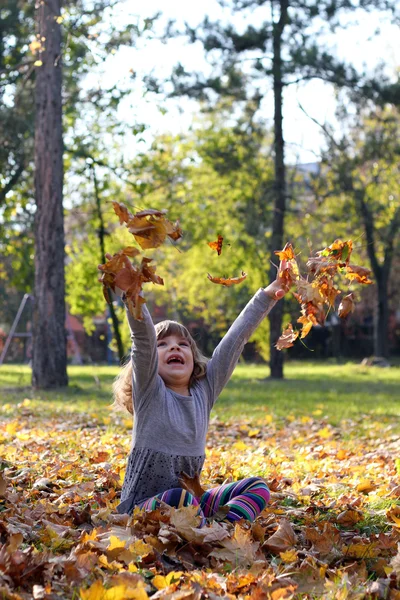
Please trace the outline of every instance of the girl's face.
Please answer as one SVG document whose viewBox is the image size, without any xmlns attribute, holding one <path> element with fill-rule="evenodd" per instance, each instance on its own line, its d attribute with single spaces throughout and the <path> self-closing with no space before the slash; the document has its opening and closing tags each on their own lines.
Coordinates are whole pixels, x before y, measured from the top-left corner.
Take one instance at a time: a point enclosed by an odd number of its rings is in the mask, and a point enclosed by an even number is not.
<svg viewBox="0 0 400 600">
<path fill-rule="evenodd" d="M 168 387 L 185 387 L 188 389 L 190 379 L 193 371 L 194 365 L 193 355 L 189 341 L 184 337 L 177 335 L 169 335 L 161 339 L 157 340 L 158 364 L 158 372 Z"/>
</svg>

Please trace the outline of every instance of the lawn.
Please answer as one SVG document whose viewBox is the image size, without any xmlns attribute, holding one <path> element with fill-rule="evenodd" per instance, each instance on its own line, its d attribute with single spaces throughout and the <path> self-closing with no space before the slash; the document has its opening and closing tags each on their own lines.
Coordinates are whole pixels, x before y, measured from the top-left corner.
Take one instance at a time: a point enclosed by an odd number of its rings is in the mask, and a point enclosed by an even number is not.
<svg viewBox="0 0 400 600">
<path fill-rule="evenodd" d="M 233 418 L 258 418 L 269 412 L 277 417 L 323 415 L 331 424 L 338 424 L 342 420 L 367 415 L 380 421 L 397 424 L 400 413 L 400 367 L 384 368 L 363 366 L 353 363 L 341 365 L 325 363 L 312 363 L 294 362 L 286 365 L 284 381 L 268 380 L 268 367 L 256 365 L 239 365 L 215 407 L 214 413 L 219 419 L 226 420 Z M 0 368 L 0 391 L 3 402 L 14 404 L 25 398 L 32 400 L 32 406 L 49 411 L 54 410 L 106 413 L 111 400 L 111 384 L 118 372 L 118 367 L 98 366 L 70 366 L 68 370 L 70 381 L 69 387 L 61 391 L 45 391 L 35 392 L 30 389 L 30 370 L 28 366 L 7 365 Z"/>
<path fill-rule="evenodd" d="M 0 367 L 0 598 L 12 600 L 45 599 L 122 600 L 126 598 L 164 600 L 196 600 L 222 597 L 249 600 L 308 598 L 359 600 L 363 598 L 400 599 L 400 426 L 399 422 L 400 368 L 368 368 L 355 364 L 287 363 L 285 381 L 269 381 L 267 367 L 240 364 L 216 406 L 211 419 L 202 484 L 207 487 L 253 475 L 264 476 L 273 494 L 269 505 L 252 526 L 245 522 L 235 526 L 215 521 L 198 530 L 198 517 L 188 508 L 135 513 L 132 517 L 116 514 L 130 444 L 131 416 L 110 410 L 112 382 L 118 371 L 117 367 L 69 367 L 70 386 L 65 390 L 33 391 L 29 388 L 30 372 L 27 366 L 8 365 Z"/>
</svg>

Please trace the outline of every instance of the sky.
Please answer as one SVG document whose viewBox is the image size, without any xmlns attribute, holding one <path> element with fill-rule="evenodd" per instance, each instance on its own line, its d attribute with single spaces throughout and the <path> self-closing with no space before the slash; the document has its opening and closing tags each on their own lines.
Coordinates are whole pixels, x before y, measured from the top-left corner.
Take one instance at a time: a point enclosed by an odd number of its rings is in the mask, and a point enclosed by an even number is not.
<svg viewBox="0 0 400 600">
<path fill-rule="evenodd" d="M 165 45 L 156 39 L 146 43 L 140 40 L 137 48 L 124 48 L 107 61 L 102 83 L 111 84 L 119 81 L 123 84 L 131 85 L 131 69 L 137 74 L 133 93 L 122 104 L 120 116 L 131 122 L 135 120 L 148 124 L 149 128 L 145 136 L 147 144 L 158 134 L 166 132 L 183 133 L 190 127 L 198 111 L 195 103 L 184 99 L 172 100 L 166 104 L 159 98 L 143 94 L 144 89 L 140 82 L 142 76 L 151 72 L 158 77 L 166 76 L 179 61 L 189 69 L 198 70 L 210 69 L 200 44 L 189 44 L 182 39 L 171 39 Z M 301 110 L 300 104 L 307 114 L 320 123 L 330 123 L 338 127 L 335 117 L 336 100 L 332 86 L 314 79 L 310 82 L 291 86 L 286 89 L 284 97 L 284 134 L 288 162 L 315 162 L 323 145 L 322 129 Z M 355 24 L 347 22 L 347 28 L 325 38 L 328 45 L 341 58 L 348 58 L 359 69 L 373 70 L 383 58 L 387 66 L 388 73 L 394 73 L 400 65 L 399 27 L 391 23 L 388 18 L 377 13 L 367 14 L 361 11 Z M 168 19 L 175 19 L 180 23 L 187 22 L 194 27 L 207 16 L 212 20 L 228 18 L 229 12 L 222 9 L 216 0 L 204 0 L 200 3 L 183 0 L 148 0 L 140 4 L 135 0 L 125 0 L 119 19 L 130 19 L 137 15 L 144 18 L 159 12 L 163 13 L 159 23 L 160 32 Z M 262 108 L 262 116 L 272 127 L 273 111 L 273 94 L 268 90 Z M 159 109 L 166 106 L 169 110 L 165 113 Z M 379 26 L 380 32 L 377 36 L 373 34 Z M 237 19 L 236 24 L 240 27 L 244 24 Z"/>
</svg>

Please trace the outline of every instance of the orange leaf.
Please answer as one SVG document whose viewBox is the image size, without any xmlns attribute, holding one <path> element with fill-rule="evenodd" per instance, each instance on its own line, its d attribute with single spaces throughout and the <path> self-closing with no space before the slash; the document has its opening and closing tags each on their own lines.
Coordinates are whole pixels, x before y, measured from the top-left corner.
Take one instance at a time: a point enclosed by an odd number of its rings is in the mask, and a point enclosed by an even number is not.
<svg viewBox="0 0 400 600">
<path fill-rule="evenodd" d="M 346 268 L 346 278 L 351 281 L 355 281 L 361 284 L 371 284 L 374 282 L 368 277 L 371 273 L 370 269 L 354 265 L 349 264 Z"/>
<path fill-rule="evenodd" d="M 222 237 L 219 233 L 216 241 L 211 242 L 207 242 L 210 248 L 217 251 L 218 256 L 221 255 L 223 242 L 223 235 Z"/>
<path fill-rule="evenodd" d="M 295 256 L 293 248 L 291 244 L 290 243 L 286 243 L 282 251 L 275 251 L 274 254 L 275 254 L 279 257 L 280 261 L 287 261 L 295 259 Z"/>
<path fill-rule="evenodd" d="M 212 282 L 218 284 L 228 287 L 235 285 L 240 283 L 246 279 L 247 275 L 243 270 L 242 273 L 240 277 L 232 278 L 226 278 L 228 279 L 222 278 L 214 277 L 209 274 L 207 274 L 208 279 Z"/>
</svg>

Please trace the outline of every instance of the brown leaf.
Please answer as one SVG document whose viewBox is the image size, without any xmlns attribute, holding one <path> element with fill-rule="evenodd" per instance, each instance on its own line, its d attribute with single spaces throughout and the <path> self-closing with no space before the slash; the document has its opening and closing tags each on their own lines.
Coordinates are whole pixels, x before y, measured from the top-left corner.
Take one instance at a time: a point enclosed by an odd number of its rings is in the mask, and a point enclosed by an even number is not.
<svg viewBox="0 0 400 600">
<path fill-rule="evenodd" d="M 349 509 L 341 512 L 336 519 L 337 522 L 344 526 L 351 526 L 357 523 L 363 519 L 363 515 L 361 511 Z"/>
<path fill-rule="evenodd" d="M 182 488 L 186 490 L 190 493 L 195 497 L 199 499 L 204 494 L 206 490 L 201 486 L 199 473 L 196 473 L 192 478 L 184 472 L 182 472 L 179 479 L 179 482 Z"/>
<path fill-rule="evenodd" d="M 345 318 L 349 314 L 354 311 L 355 306 L 354 305 L 354 295 L 353 293 L 349 293 L 349 294 L 343 297 L 339 305 L 338 310 L 338 316 L 342 318 Z"/>
<path fill-rule="evenodd" d="M 123 203 L 119 203 L 114 201 L 112 202 L 114 210 L 116 214 L 119 218 L 121 226 L 124 222 L 127 223 L 132 217 L 132 215 Z"/>
<path fill-rule="evenodd" d="M 292 526 L 290 522 L 286 519 L 281 519 L 277 531 L 264 542 L 263 547 L 270 551 L 271 553 L 278 554 L 295 546 L 297 539 Z"/>
<path fill-rule="evenodd" d="M 286 329 L 282 333 L 277 342 L 276 345 L 277 350 L 281 350 L 293 346 L 294 341 L 298 338 L 299 332 L 293 330 L 293 327 L 291 323 L 289 323 Z"/>
<path fill-rule="evenodd" d="M 253 564 L 256 560 L 260 560 L 263 558 L 260 549 L 259 543 L 252 540 L 251 537 L 250 532 L 241 528 L 240 526 L 236 524 L 233 536 L 222 540 L 220 544 L 223 548 L 213 550 L 210 555 L 220 560 L 227 561 L 236 567 L 248 567 Z"/>
<path fill-rule="evenodd" d="M 7 487 L 7 481 L 4 476 L 2 472 L 0 470 L 0 497 L 4 497 Z"/>
</svg>

